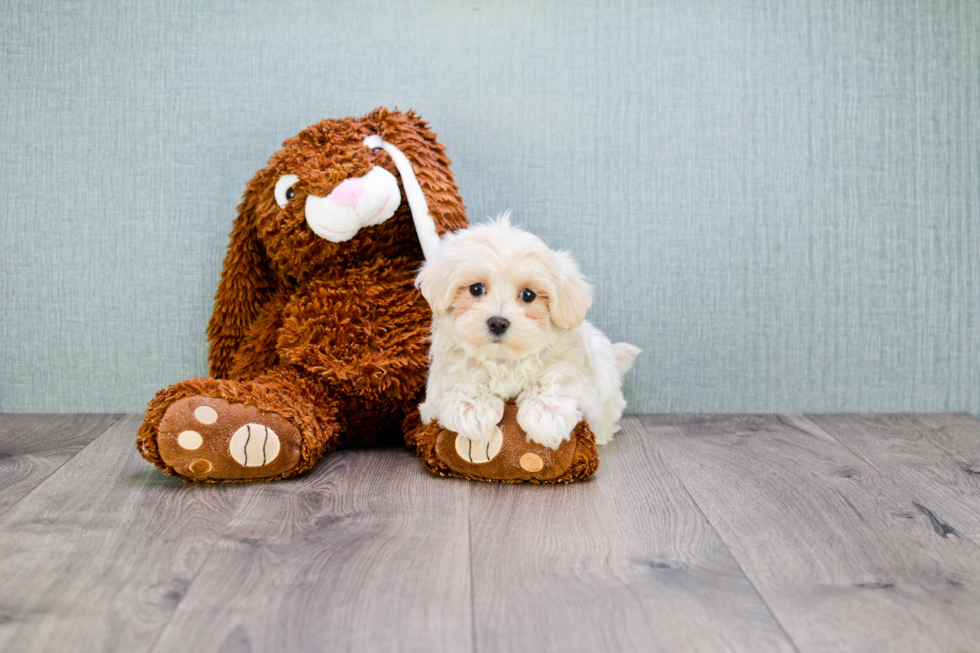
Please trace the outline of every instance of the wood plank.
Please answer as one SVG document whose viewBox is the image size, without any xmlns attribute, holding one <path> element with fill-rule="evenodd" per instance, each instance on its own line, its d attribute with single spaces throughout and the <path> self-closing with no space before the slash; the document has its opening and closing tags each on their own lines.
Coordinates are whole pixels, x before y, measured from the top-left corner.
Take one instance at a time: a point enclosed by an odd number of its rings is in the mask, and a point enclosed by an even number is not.
<svg viewBox="0 0 980 653">
<path fill-rule="evenodd" d="M 912 414 L 913 419 L 939 432 L 930 440 L 949 455 L 957 465 L 975 481 L 980 481 L 980 420 L 966 413 L 930 413 L 928 414 Z"/>
<path fill-rule="evenodd" d="M 815 415 L 806 417 L 884 475 L 917 497 L 917 505 L 930 507 L 941 520 L 957 534 L 980 544 L 980 422 L 972 418 L 955 422 L 943 416 L 924 416 L 924 420 L 950 425 L 949 429 L 940 426 L 931 427 L 909 415 Z"/>
<path fill-rule="evenodd" d="M 122 416 L 98 414 L 0 414 L 0 515 L 21 499 Z"/>
<path fill-rule="evenodd" d="M 916 507 L 919 498 L 900 487 L 818 428 L 798 416 L 646 416 L 641 420 L 663 451 L 666 458 L 800 651 L 980 651 L 980 547 L 935 527 L 935 520 Z M 935 516 L 943 514 L 929 502 L 922 505 Z"/>
<path fill-rule="evenodd" d="M 250 494 L 155 646 L 155 651 L 345 651 L 469 651 L 472 647 L 467 510 L 469 483 L 454 479 L 440 479 L 424 471 L 418 459 L 404 449 L 340 451 L 323 461 L 312 473 L 293 482 L 269 484 Z"/>
<path fill-rule="evenodd" d="M 476 650 L 581 651 L 792 651 L 793 647 L 738 566 L 634 418 L 624 419 L 625 431 L 601 451 L 601 466 L 593 480 L 567 486 L 474 485 L 471 492 L 472 564 Z"/>
<path fill-rule="evenodd" d="M 8 652 L 47 650 L 92 650 L 145 651 L 153 643 L 203 564 L 242 498 L 254 488 L 237 485 L 216 486 L 188 485 L 164 476 L 140 457 L 133 443 L 142 416 L 130 416 L 120 419 L 0 518 L 0 649 Z"/>
</svg>

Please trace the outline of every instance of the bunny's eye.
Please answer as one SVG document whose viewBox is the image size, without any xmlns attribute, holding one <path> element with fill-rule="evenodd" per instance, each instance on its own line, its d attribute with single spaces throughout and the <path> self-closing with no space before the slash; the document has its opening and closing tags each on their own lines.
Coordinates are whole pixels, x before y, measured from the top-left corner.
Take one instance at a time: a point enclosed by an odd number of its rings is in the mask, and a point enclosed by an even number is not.
<svg viewBox="0 0 980 653">
<path fill-rule="evenodd" d="M 477 283 L 470 285 L 469 290 L 472 296 L 480 296 L 485 294 L 485 286 L 481 283 Z"/>
<path fill-rule="evenodd" d="M 284 207 L 289 201 L 295 197 L 294 185 L 299 181 L 297 175 L 283 175 L 276 183 L 274 193 L 275 199 L 280 208 Z"/>
</svg>

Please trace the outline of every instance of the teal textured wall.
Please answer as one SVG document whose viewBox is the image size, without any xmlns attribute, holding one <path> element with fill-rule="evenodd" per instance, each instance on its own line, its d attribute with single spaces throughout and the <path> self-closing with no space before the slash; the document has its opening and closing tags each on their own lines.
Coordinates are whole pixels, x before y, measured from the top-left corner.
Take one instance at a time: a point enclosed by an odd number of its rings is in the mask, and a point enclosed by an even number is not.
<svg viewBox="0 0 980 653">
<path fill-rule="evenodd" d="M 611 335 L 646 349 L 627 385 L 633 412 L 980 410 L 980 2 L 844 1 L 504 2 L 220 2 L 7 2 L 0 10 L 0 197 L 0 411 L 139 411 L 159 387 L 206 371 L 205 328 L 232 218 L 245 183 L 285 138 L 323 117 L 360 114 L 377 105 L 419 110 L 447 145 L 469 214 L 476 219 L 508 209 L 552 245 L 572 250 L 599 291 L 591 319 Z"/>
</svg>

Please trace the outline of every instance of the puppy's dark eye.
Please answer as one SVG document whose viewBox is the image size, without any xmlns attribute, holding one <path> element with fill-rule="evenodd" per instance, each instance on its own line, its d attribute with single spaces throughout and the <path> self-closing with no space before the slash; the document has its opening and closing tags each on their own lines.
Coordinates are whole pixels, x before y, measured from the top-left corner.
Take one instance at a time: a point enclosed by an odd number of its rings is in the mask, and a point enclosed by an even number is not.
<svg viewBox="0 0 980 653">
<path fill-rule="evenodd" d="M 291 187 L 286 190 L 285 195 L 286 199 L 288 200 L 292 200 L 295 196 L 295 191 L 293 187 Z"/>
<path fill-rule="evenodd" d="M 471 295 L 476 296 L 480 296 L 485 294 L 485 286 L 481 283 L 474 283 L 469 288 Z"/>
<path fill-rule="evenodd" d="M 521 291 L 520 296 L 523 301 L 527 303 L 533 302 L 537 295 L 531 290 L 526 288 Z"/>
</svg>

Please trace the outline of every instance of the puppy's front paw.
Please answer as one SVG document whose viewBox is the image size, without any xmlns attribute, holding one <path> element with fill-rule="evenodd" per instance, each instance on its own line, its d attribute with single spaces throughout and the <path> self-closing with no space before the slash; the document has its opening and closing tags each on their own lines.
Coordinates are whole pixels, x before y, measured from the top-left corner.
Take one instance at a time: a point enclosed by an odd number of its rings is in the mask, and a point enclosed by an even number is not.
<svg viewBox="0 0 980 653">
<path fill-rule="evenodd" d="M 442 426 L 468 439 L 484 443 L 489 441 L 496 426 L 503 418 L 504 406 L 503 400 L 495 397 L 483 397 L 446 403 L 439 421 Z"/>
<path fill-rule="evenodd" d="M 540 399 L 527 399 L 519 405 L 517 420 L 522 429 L 527 433 L 528 440 L 553 449 L 558 449 L 563 441 L 570 439 L 572 431 L 581 419 L 582 415 L 573 399 L 557 397 L 549 397 L 547 401 Z"/>
</svg>

